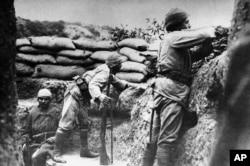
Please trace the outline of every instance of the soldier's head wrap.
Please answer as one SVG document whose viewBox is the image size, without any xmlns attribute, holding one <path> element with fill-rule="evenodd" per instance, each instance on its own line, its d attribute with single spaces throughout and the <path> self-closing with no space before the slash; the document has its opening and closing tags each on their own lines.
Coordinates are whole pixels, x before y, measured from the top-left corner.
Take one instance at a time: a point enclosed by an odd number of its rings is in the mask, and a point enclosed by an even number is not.
<svg viewBox="0 0 250 166">
<path fill-rule="evenodd" d="M 169 9 L 171 10 L 166 14 L 164 22 L 164 29 L 168 30 L 167 31 L 171 30 L 172 27 L 176 27 L 175 26 L 180 24 L 186 21 L 188 17 L 188 14 L 184 11 L 178 8 L 171 8 L 173 9 Z"/>
<path fill-rule="evenodd" d="M 77 75 L 73 77 L 73 80 L 77 83 L 75 84 L 81 85 L 82 83 L 86 83 L 87 84 L 86 80 L 82 75 L 82 77 L 78 75 Z"/>
<path fill-rule="evenodd" d="M 52 94 L 51 94 L 50 90 L 46 89 L 40 89 L 38 93 L 38 98 L 43 97 L 47 97 L 52 98 Z"/>
<path fill-rule="evenodd" d="M 111 55 L 111 56 L 107 58 L 105 63 L 111 68 L 120 64 L 124 61 L 124 58 L 123 57 L 116 54 L 115 54 Z"/>
</svg>

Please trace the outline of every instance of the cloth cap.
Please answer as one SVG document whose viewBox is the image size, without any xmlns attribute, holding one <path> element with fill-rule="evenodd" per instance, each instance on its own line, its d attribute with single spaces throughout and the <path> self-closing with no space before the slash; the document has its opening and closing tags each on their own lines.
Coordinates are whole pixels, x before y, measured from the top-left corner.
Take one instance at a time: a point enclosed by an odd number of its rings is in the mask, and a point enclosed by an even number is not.
<svg viewBox="0 0 250 166">
<path fill-rule="evenodd" d="M 45 89 L 40 89 L 38 93 L 38 98 L 41 97 L 47 97 L 51 98 L 52 96 L 51 92 L 49 91 L 51 90 Z"/>
<path fill-rule="evenodd" d="M 106 59 L 106 63 L 109 67 L 113 67 L 118 65 L 122 63 L 124 60 L 124 58 L 121 58 L 123 57 L 116 54 L 115 54 L 113 55 L 112 55 Z"/>
<path fill-rule="evenodd" d="M 167 31 L 169 28 L 170 27 L 174 25 L 177 25 L 187 20 L 188 16 L 188 14 L 184 11 L 178 8 L 172 8 L 174 9 L 170 9 L 170 11 L 166 14 L 165 18 L 164 27 Z"/>
</svg>

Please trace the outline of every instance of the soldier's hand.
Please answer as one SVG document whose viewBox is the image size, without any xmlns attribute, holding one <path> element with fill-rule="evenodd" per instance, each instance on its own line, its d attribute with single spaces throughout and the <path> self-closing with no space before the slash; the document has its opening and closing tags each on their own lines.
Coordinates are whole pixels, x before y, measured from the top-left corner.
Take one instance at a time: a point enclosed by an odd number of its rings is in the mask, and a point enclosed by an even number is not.
<svg viewBox="0 0 250 166">
<path fill-rule="evenodd" d="M 229 31 L 228 29 L 221 26 L 217 26 L 215 29 L 215 33 L 216 37 L 220 37 L 219 38 L 224 36 L 228 36 L 227 35 Z"/>
<path fill-rule="evenodd" d="M 55 142 L 55 136 L 54 137 L 50 137 L 45 141 L 50 144 L 56 143 Z"/>
<path fill-rule="evenodd" d="M 28 141 L 30 144 L 32 142 L 31 137 L 30 139 L 29 134 L 24 134 L 26 135 L 22 135 L 21 138 L 21 143 L 22 145 L 26 143 Z"/>
<path fill-rule="evenodd" d="M 100 102 L 104 104 L 105 105 L 109 105 L 111 101 L 111 98 L 103 94 L 102 93 L 99 97 Z"/>
</svg>

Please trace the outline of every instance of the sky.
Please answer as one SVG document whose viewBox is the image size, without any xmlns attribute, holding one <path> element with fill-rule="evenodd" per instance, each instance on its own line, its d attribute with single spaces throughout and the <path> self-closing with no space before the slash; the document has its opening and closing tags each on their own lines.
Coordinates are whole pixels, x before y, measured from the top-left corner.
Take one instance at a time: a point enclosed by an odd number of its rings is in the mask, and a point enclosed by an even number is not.
<svg viewBox="0 0 250 166">
<path fill-rule="evenodd" d="M 44 21 L 55 21 L 62 20 L 68 22 L 78 22 L 86 24 L 107 25 L 112 27 L 126 25 L 131 28 L 137 27 L 141 27 L 143 28 L 147 26 L 146 21 L 146 17 L 151 19 L 155 18 L 160 22 L 163 20 L 165 15 L 169 9 L 176 7 L 183 9 L 190 15 L 190 22 L 192 27 L 215 26 L 219 25 L 226 26 L 230 26 L 233 13 L 234 0 L 15 0 L 15 5 L 16 15 L 26 19 Z"/>
</svg>

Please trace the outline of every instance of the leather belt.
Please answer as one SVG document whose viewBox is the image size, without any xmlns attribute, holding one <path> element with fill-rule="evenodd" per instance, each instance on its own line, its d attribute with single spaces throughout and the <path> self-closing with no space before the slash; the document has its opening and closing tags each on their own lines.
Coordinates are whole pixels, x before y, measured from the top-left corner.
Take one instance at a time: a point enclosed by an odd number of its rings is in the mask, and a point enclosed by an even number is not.
<svg viewBox="0 0 250 166">
<path fill-rule="evenodd" d="M 164 72 L 160 72 L 156 75 L 159 77 L 166 77 L 173 80 L 184 84 L 188 86 L 192 85 L 191 84 L 191 77 L 183 76 L 180 72 L 176 71 L 168 71 Z"/>
</svg>

